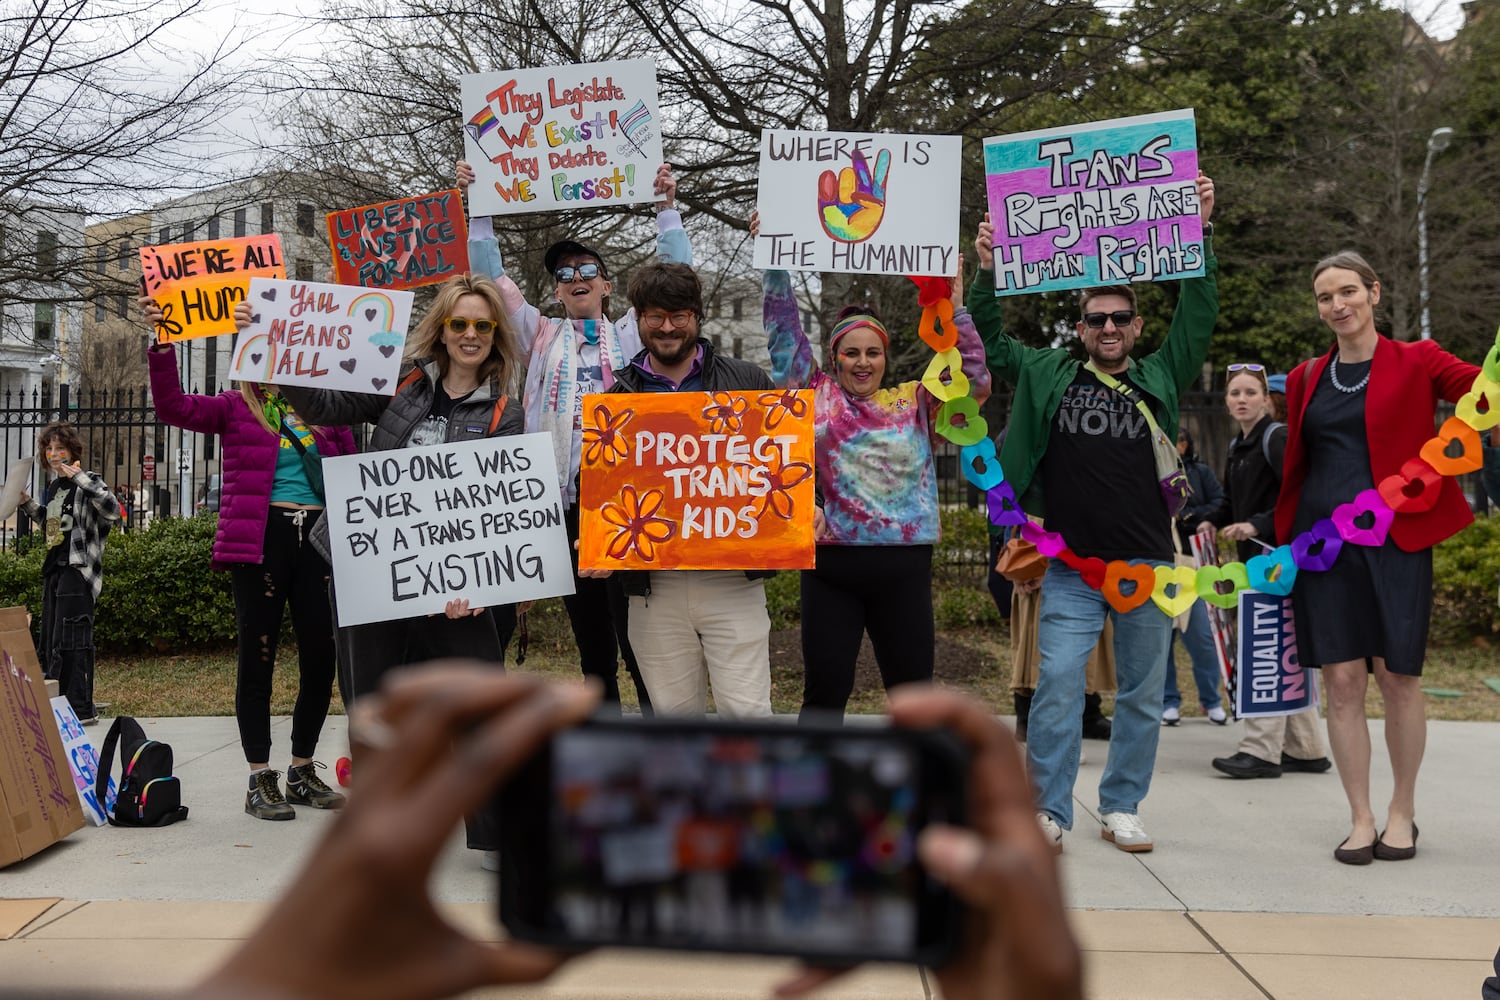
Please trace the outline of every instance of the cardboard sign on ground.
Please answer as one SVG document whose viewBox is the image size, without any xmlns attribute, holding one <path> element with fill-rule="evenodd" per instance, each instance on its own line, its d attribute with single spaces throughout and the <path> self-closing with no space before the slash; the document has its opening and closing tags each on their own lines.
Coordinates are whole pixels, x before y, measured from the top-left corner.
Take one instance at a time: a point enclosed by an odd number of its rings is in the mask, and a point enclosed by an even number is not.
<svg viewBox="0 0 1500 1000">
<path fill-rule="evenodd" d="M 53 718 L 41 670 L 30 633 L 25 607 L 0 609 L 0 868 L 31 856 L 82 827 L 85 822 L 59 732 Z"/>
</svg>

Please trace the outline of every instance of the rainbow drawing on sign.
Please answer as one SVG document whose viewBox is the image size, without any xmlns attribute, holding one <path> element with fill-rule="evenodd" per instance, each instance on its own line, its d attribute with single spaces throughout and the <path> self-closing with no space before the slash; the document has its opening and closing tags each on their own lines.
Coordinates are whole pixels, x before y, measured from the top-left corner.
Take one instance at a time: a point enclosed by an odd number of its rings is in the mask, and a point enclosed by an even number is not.
<svg viewBox="0 0 1500 1000">
<path fill-rule="evenodd" d="M 367 292 L 350 301 L 347 314 L 353 318 L 362 308 L 364 317 L 368 321 L 377 321 L 381 331 L 391 331 L 394 306 L 389 296 L 381 292 Z"/>
<path fill-rule="evenodd" d="M 855 243 L 867 240 L 879 227 L 884 215 L 886 200 L 886 182 L 891 162 L 891 152 L 882 148 L 877 155 L 873 174 L 864 153 L 856 150 L 852 155 L 852 166 L 844 167 L 836 174 L 831 170 L 824 170 L 818 180 L 818 205 L 823 229 L 828 236 L 839 242 Z"/>
<path fill-rule="evenodd" d="M 260 364 L 264 355 L 264 372 L 260 382 L 271 383 L 274 377 L 276 348 L 274 343 L 268 334 L 256 334 L 245 339 L 240 346 L 231 370 L 241 374 L 247 374 Z M 260 342 L 259 350 L 255 347 Z"/>
</svg>

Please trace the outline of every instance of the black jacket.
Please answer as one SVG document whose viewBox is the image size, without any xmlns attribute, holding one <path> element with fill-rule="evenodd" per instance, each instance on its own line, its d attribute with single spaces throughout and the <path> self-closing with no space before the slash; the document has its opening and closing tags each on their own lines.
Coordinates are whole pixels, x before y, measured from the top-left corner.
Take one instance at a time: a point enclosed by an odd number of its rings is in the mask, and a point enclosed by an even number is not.
<svg viewBox="0 0 1500 1000">
<path fill-rule="evenodd" d="M 1225 495 L 1220 483 L 1210 468 L 1197 457 L 1196 453 L 1191 452 L 1184 457 L 1184 465 L 1192 493 L 1175 523 L 1184 552 L 1190 552 L 1190 539 L 1199 524 L 1205 520 L 1212 521 L 1225 506 Z"/>
<path fill-rule="evenodd" d="M 1254 525 L 1260 540 L 1270 544 L 1275 542 L 1274 514 L 1281 484 L 1282 468 L 1288 433 L 1284 425 L 1277 428 L 1263 446 L 1263 440 L 1274 420 L 1268 414 L 1258 422 L 1248 435 L 1240 434 L 1231 440 L 1226 460 L 1224 480 L 1227 502 L 1211 521 L 1221 528 L 1235 522 L 1247 521 Z M 1238 557 L 1244 561 L 1264 551 L 1254 540 L 1238 542 Z"/>
<path fill-rule="evenodd" d="M 717 355 L 710 340 L 700 337 L 697 343 L 703 348 L 702 377 L 704 391 L 774 391 L 776 386 L 767 373 L 756 365 L 733 357 Z M 610 392 L 634 392 L 661 391 L 648 383 L 639 366 L 648 353 L 644 349 L 624 368 L 615 372 L 615 380 Z M 650 595 L 650 571 L 629 570 L 618 573 L 626 594 L 637 596 Z M 777 573 L 773 570 L 745 570 L 745 576 L 750 579 L 769 578 Z"/>
</svg>

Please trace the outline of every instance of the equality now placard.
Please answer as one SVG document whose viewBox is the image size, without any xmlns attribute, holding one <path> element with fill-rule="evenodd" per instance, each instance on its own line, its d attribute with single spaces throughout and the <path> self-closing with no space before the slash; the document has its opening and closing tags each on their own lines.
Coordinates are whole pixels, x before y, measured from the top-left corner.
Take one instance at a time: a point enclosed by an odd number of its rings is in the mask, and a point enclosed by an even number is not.
<svg viewBox="0 0 1500 1000">
<path fill-rule="evenodd" d="M 1036 131 L 984 140 L 988 204 L 994 229 L 994 269 L 997 294 L 1033 293 L 1128 282 L 1178 279 L 1202 275 L 1205 262 L 1196 181 L 1198 170 L 1195 125 L 1191 109 Z"/>
<path fill-rule="evenodd" d="M 663 160 L 655 70 L 652 60 L 631 60 L 465 75 L 459 78 L 465 154 L 477 178 L 469 193 L 472 214 L 502 214 L 582 208 L 654 201 L 654 174 Z"/>
<path fill-rule="evenodd" d="M 233 313 L 236 303 L 245 300 L 252 276 L 284 278 L 286 274 L 279 235 L 270 234 L 199 242 L 143 247 L 139 249 L 145 293 L 153 298 L 163 315 L 156 325 L 157 340 L 164 343 L 235 332 Z"/>
<path fill-rule="evenodd" d="M 465 599 L 478 608 L 574 593 L 573 575 L 550 434 L 538 433 L 327 458 L 323 463 L 340 626 L 442 613 L 450 600 Z"/>
<path fill-rule="evenodd" d="M 1236 678 L 1233 694 L 1235 713 L 1238 718 L 1289 715 L 1318 705 L 1318 692 L 1315 672 L 1303 668 L 1299 663 L 1291 598 L 1242 589 L 1240 594 Z"/>
<path fill-rule="evenodd" d="M 760 392 L 694 392 L 589 395 L 584 398 L 583 450 L 580 474 L 580 566 L 587 569 L 793 569 L 814 567 L 813 392 L 806 390 Z"/>
<path fill-rule="evenodd" d="M 951 276 L 957 271 L 961 142 L 959 136 L 880 134 L 767 130 L 762 133 L 757 208 L 761 222 L 753 263 L 759 269 Z"/>
</svg>

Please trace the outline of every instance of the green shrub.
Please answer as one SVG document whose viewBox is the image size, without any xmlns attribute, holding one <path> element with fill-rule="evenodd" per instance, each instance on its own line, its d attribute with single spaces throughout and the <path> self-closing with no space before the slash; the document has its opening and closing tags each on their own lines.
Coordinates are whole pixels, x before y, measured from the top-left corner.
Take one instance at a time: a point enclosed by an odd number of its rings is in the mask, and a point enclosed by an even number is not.
<svg viewBox="0 0 1500 1000">
<path fill-rule="evenodd" d="M 1466 530 L 1434 547 L 1434 577 L 1431 637 L 1435 642 L 1465 642 L 1477 635 L 1489 635 L 1497 630 L 1497 585 L 1500 581 L 1500 516 L 1481 517 Z"/>
<path fill-rule="evenodd" d="M 934 584 L 941 587 L 944 583 L 983 587 L 988 570 L 989 535 L 987 514 L 984 509 L 958 506 L 941 509 L 941 537 L 933 551 Z"/>
<path fill-rule="evenodd" d="M 766 581 L 765 589 L 767 609 L 773 631 L 797 627 L 800 621 L 800 571 L 783 571 Z"/>
<path fill-rule="evenodd" d="M 956 585 L 934 587 L 934 616 L 938 630 L 953 630 L 979 626 L 999 625 L 1001 620 L 991 595 L 986 590 Z"/>
</svg>

